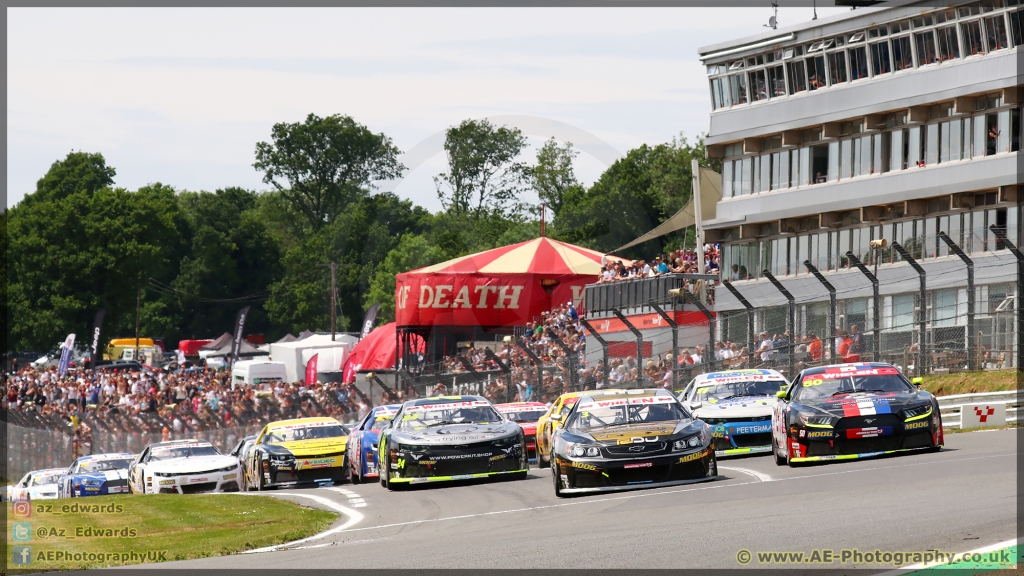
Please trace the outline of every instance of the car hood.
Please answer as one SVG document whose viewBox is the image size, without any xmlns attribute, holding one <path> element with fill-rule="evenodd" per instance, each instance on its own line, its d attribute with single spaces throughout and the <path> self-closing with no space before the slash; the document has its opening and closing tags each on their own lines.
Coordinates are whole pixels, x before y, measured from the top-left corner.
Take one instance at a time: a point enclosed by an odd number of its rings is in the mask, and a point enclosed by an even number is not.
<svg viewBox="0 0 1024 576">
<path fill-rule="evenodd" d="M 836 417 L 858 416 L 863 415 L 896 413 L 906 408 L 917 406 L 931 402 L 933 397 L 930 393 L 922 391 L 902 393 L 859 393 L 810 401 L 799 401 L 801 406 Z"/>
<path fill-rule="evenodd" d="M 459 444 L 470 442 L 477 442 L 506 437 L 520 432 L 519 425 L 513 422 L 502 422 L 489 424 L 452 424 L 426 428 L 414 431 L 396 431 L 392 433 L 391 441 L 413 444 L 430 445 Z"/>
<path fill-rule="evenodd" d="M 199 456 L 179 458 L 152 463 L 148 466 L 151 472 L 168 472 L 178 474 L 186 474 L 203 472 L 235 466 L 239 464 L 237 458 L 231 456 L 221 455 L 210 455 L 208 456 Z"/>
<path fill-rule="evenodd" d="M 84 473 L 78 473 L 73 476 L 73 480 L 78 481 L 90 480 L 107 481 L 127 479 L 128 469 L 121 469 L 119 470 L 111 470 L 98 472 Z"/>
<path fill-rule="evenodd" d="M 694 411 L 695 417 L 701 419 L 757 417 L 762 416 L 771 416 L 774 406 L 778 400 L 774 397 L 762 396 L 764 397 L 744 397 L 721 400 L 713 404 L 705 403 L 698 409 Z"/>
<path fill-rule="evenodd" d="M 633 438 L 643 438 L 652 441 L 660 437 L 668 437 L 672 435 L 681 421 L 677 420 L 649 423 L 640 423 L 608 427 L 581 429 L 576 432 L 587 434 L 598 442 L 609 444 L 631 444 Z"/>
<path fill-rule="evenodd" d="M 303 440 L 284 442 L 278 443 L 270 446 L 273 452 L 280 453 L 289 453 L 297 457 L 317 456 L 327 454 L 332 454 L 345 451 L 349 437 L 341 437 Z"/>
</svg>

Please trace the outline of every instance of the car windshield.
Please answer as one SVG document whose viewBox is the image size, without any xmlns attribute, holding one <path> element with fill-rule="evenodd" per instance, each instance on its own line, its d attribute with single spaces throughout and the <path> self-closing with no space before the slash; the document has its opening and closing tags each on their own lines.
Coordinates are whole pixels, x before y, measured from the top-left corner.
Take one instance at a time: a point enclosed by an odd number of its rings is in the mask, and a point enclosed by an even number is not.
<svg viewBox="0 0 1024 576">
<path fill-rule="evenodd" d="M 74 473 L 89 473 L 128 469 L 131 463 L 132 459 L 127 458 L 123 459 L 117 459 L 95 460 L 80 462 L 77 466 Z"/>
<path fill-rule="evenodd" d="M 153 449 L 150 457 L 150 461 L 156 461 L 173 459 L 178 458 L 220 455 L 220 453 L 213 445 L 207 445 L 195 444 L 193 445 L 183 445 L 159 447 Z"/>
<path fill-rule="evenodd" d="M 545 409 L 524 409 L 526 410 L 511 412 L 503 412 L 506 418 L 514 422 L 521 423 L 530 423 L 537 422 L 539 419 L 546 411 Z"/>
<path fill-rule="evenodd" d="M 53 472 L 41 473 L 33 476 L 31 486 L 39 486 L 56 484 L 62 473 L 62 471 L 55 471 Z"/>
<path fill-rule="evenodd" d="M 501 422 L 502 418 L 489 402 L 481 400 L 479 401 L 466 401 L 407 406 L 403 411 L 403 415 L 396 428 L 403 431 L 419 430 L 428 427 L 449 424 L 475 423 L 482 424 Z"/>
<path fill-rule="evenodd" d="M 382 412 L 374 416 L 373 420 L 370 424 L 370 431 L 378 432 L 384 428 L 388 422 L 394 418 L 395 414 L 393 413 L 388 413 Z"/>
<path fill-rule="evenodd" d="M 348 435 L 347 430 L 339 424 L 325 424 L 313 423 L 306 425 L 296 425 L 273 429 L 268 432 L 265 441 L 268 444 L 277 444 L 286 442 L 321 439 L 325 439 L 343 437 Z"/>
<path fill-rule="evenodd" d="M 831 398 L 839 398 L 852 394 L 868 392 L 883 393 L 901 393 L 912 392 L 916 389 L 905 380 L 895 368 L 866 368 L 828 371 L 821 373 L 807 374 L 800 380 L 800 384 L 793 394 L 793 401 L 804 401 Z"/>
<path fill-rule="evenodd" d="M 774 396 L 778 391 L 787 389 L 787 383 L 783 380 L 760 380 L 738 379 L 734 381 L 730 379 L 730 381 L 707 381 L 697 384 L 690 401 L 714 403 L 715 400 L 722 400 L 734 397 L 765 396 Z"/>
<path fill-rule="evenodd" d="M 613 398 L 588 400 L 578 405 L 566 425 L 568 429 L 591 429 L 631 424 L 675 421 L 690 418 L 675 399 L 669 396 L 645 396 L 647 397 Z"/>
</svg>

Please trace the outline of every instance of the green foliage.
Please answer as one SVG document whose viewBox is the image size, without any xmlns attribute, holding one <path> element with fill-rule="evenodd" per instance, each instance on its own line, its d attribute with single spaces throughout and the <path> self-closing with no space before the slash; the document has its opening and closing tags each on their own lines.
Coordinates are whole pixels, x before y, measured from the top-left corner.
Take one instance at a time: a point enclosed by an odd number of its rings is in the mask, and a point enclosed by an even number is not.
<svg viewBox="0 0 1024 576">
<path fill-rule="evenodd" d="M 495 216 L 515 220 L 522 216 L 525 206 L 519 199 L 529 181 L 530 169 L 527 164 L 515 161 L 527 144 L 527 139 L 518 128 L 496 127 L 486 120 L 467 120 L 447 130 L 444 147 L 448 161 L 448 172 L 437 175 L 434 179 L 440 201 L 450 214 L 480 219 Z"/>
<path fill-rule="evenodd" d="M 376 269 L 370 282 L 367 296 L 363 303 L 364 311 L 377 302 L 381 304 L 378 314 L 378 325 L 395 321 L 395 295 L 397 274 L 438 263 L 444 260 L 441 250 L 420 234 L 405 234 L 401 238 L 397 246 L 388 253 L 384 260 Z"/>
<path fill-rule="evenodd" d="M 582 194 L 583 187 L 576 179 L 572 164 L 579 153 L 573 149 L 572 143 L 567 143 L 561 147 L 553 137 L 543 145 L 537 155 L 537 164 L 532 170 L 532 184 L 538 195 L 556 214 L 561 210 L 567 196 Z"/>
<path fill-rule="evenodd" d="M 322 118 L 310 113 L 304 123 L 277 123 L 272 128 L 272 143 L 261 142 L 256 145 L 256 161 L 253 166 L 264 173 L 263 181 L 275 187 L 296 212 L 301 213 L 314 232 L 330 224 L 353 202 L 364 196 L 374 180 L 395 179 L 403 173 L 404 167 L 397 160 L 399 152 L 386 135 L 374 133 L 348 116 L 334 115 Z"/>
<path fill-rule="evenodd" d="M 677 212 L 691 197 L 692 180 L 691 159 L 696 157 L 702 165 L 706 165 L 703 140 L 692 146 L 683 135 L 671 142 L 652 146 L 644 145 L 630 151 L 613 165 L 584 194 L 574 190 L 565 196 L 564 203 L 555 220 L 554 236 L 562 240 L 605 251 L 614 250 L 650 230 Z M 648 257 L 663 250 L 673 242 L 679 241 L 674 234 L 636 246 L 626 251 L 622 255 L 634 257 Z M 711 168 L 720 169 L 720 162 L 716 162 Z"/>
</svg>

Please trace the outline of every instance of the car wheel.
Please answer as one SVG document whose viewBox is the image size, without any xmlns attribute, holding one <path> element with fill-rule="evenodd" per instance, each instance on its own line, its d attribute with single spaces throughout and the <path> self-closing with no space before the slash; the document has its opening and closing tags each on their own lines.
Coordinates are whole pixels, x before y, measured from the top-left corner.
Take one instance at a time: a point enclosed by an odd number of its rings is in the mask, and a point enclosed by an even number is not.
<svg viewBox="0 0 1024 576">
<path fill-rule="evenodd" d="M 359 468 L 361 468 L 361 461 L 354 464 L 355 467 L 350 467 L 350 475 L 351 483 L 355 485 L 362 483 L 362 479 L 359 473 Z"/>
<path fill-rule="evenodd" d="M 713 459 L 711 463 L 711 477 L 717 477 L 719 474 L 717 463 L 717 459 Z M 714 456 L 711 457 L 714 458 Z"/>
<path fill-rule="evenodd" d="M 540 446 L 540 442 L 538 440 L 537 445 L 536 452 L 538 467 L 539 469 L 549 468 L 551 465 L 550 461 L 546 461 L 544 460 Z"/>
<path fill-rule="evenodd" d="M 386 470 L 382 475 L 385 479 L 383 483 L 389 491 L 394 491 L 398 490 L 398 486 L 394 483 L 390 481 L 390 470 Z"/>
<path fill-rule="evenodd" d="M 788 438 L 787 440 L 787 445 L 785 449 L 785 459 L 786 463 L 790 468 L 794 468 L 798 467 L 798 464 L 791 461 L 791 454 L 790 449 L 788 445 Z"/>
<path fill-rule="evenodd" d="M 559 471 L 557 463 L 551 463 L 552 476 L 554 485 L 554 490 L 556 497 L 564 497 L 561 486 L 560 481 L 559 475 Z"/>
<path fill-rule="evenodd" d="M 774 454 L 775 463 L 779 466 L 785 466 L 787 463 L 787 458 L 779 455 L 779 449 L 773 432 L 772 434 L 772 443 L 771 441 L 773 456 Z"/>
<path fill-rule="evenodd" d="M 388 486 L 388 475 L 387 477 L 388 466 L 387 457 L 382 465 L 379 461 L 378 464 L 378 471 L 379 479 L 381 486 L 387 488 Z"/>
<path fill-rule="evenodd" d="M 267 488 L 265 482 L 264 477 L 261 470 L 261 466 L 257 467 L 258 472 L 256 480 L 256 491 L 263 491 Z M 256 464 L 261 464 L 258 460 Z"/>
</svg>

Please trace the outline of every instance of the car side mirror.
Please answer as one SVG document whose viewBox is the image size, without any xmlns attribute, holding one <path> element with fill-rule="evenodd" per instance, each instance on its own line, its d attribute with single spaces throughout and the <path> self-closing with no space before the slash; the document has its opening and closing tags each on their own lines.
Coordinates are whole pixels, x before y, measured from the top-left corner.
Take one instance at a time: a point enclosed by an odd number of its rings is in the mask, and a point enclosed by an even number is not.
<svg viewBox="0 0 1024 576">
<path fill-rule="evenodd" d="M 703 403 L 699 401 L 695 401 L 690 403 L 689 406 L 691 410 L 694 410 L 698 409 L 702 407 Z"/>
<path fill-rule="evenodd" d="M 557 414 L 553 414 L 550 416 L 550 420 L 556 421 L 560 421 L 562 418 L 562 416 L 563 415 L 555 413 Z"/>
<path fill-rule="evenodd" d="M 786 398 L 787 392 L 786 390 L 778 390 L 775 395 L 777 398 L 784 399 Z"/>
<path fill-rule="evenodd" d="M 918 388 L 922 386 L 924 382 L 923 377 L 916 377 L 911 380 L 912 384 Z"/>
</svg>

